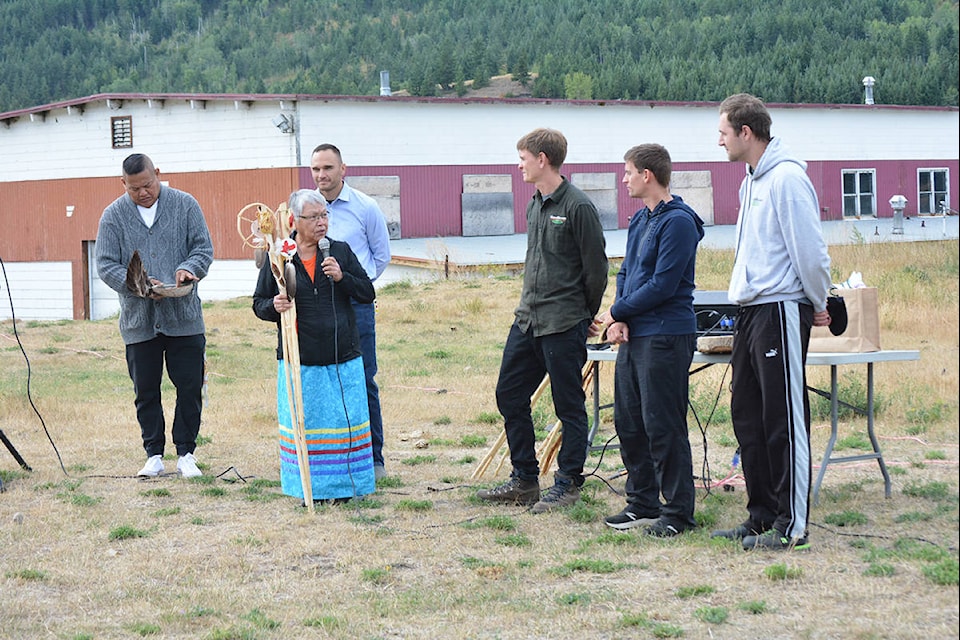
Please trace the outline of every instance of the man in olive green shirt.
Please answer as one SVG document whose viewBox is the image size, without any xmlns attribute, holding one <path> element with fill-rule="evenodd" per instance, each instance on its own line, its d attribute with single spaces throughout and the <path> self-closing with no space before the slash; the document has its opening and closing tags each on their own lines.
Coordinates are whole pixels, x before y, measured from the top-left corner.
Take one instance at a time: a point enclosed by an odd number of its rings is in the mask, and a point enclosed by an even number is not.
<svg viewBox="0 0 960 640">
<path fill-rule="evenodd" d="M 509 482 L 477 494 L 482 500 L 532 505 L 532 513 L 540 513 L 578 501 L 588 446 L 588 423 L 581 372 L 586 362 L 586 341 L 591 322 L 599 309 L 608 279 L 608 268 L 603 231 L 595 204 L 559 173 L 568 149 L 565 137 L 556 130 L 538 129 L 518 140 L 519 166 L 525 182 L 534 184 L 537 189 L 527 208 L 527 246 L 522 293 L 504 349 L 496 394 L 498 408 L 503 417 L 513 470 Z M 546 374 L 549 375 L 555 411 L 562 424 L 563 436 L 557 459 L 558 468 L 552 488 L 541 497 L 530 398 Z"/>
</svg>

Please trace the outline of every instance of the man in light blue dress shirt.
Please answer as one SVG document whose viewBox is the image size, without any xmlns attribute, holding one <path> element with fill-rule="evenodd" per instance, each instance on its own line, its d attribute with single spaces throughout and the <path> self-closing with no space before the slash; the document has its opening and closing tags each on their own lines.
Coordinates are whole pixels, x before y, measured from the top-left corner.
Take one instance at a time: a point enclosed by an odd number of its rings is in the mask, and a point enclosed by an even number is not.
<svg viewBox="0 0 960 640">
<path fill-rule="evenodd" d="M 313 150 L 311 158 L 311 173 L 319 191 L 327 201 L 329 221 L 328 236 L 348 243 L 371 279 L 374 283 L 389 264 L 391 257 L 388 231 L 385 217 L 375 200 L 369 196 L 351 187 L 343 180 L 346 170 L 340 150 L 332 144 L 320 144 Z M 384 438 L 379 392 L 375 377 L 377 372 L 375 310 L 375 303 L 363 304 L 353 301 L 359 331 L 366 379 L 376 480 L 386 476 L 382 450 Z"/>
</svg>

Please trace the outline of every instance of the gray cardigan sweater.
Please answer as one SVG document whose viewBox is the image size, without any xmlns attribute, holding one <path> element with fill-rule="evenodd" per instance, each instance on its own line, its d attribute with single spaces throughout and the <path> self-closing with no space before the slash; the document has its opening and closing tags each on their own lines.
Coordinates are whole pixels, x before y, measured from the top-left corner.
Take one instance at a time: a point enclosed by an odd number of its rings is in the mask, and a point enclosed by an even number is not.
<svg viewBox="0 0 960 640">
<path fill-rule="evenodd" d="M 100 279 L 118 293 L 121 307 L 119 326 L 124 343 L 129 345 L 150 340 L 161 334 L 169 336 L 184 336 L 202 334 L 205 330 L 197 287 L 187 296 L 155 300 L 135 296 L 126 287 L 127 266 L 135 250 L 139 251 L 144 266 L 149 276 L 168 284 L 174 283 L 176 270 L 184 269 L 201 279 L 206 276 L 213 259 L 213 244 L 201 209 L 195 198 L 185 192 L 162 185 L 153 227 L 146 227 L 134 201 L 125 193 L 105 209 L 100 221 L 96 244 L 96 263 Z"/>
</svg>

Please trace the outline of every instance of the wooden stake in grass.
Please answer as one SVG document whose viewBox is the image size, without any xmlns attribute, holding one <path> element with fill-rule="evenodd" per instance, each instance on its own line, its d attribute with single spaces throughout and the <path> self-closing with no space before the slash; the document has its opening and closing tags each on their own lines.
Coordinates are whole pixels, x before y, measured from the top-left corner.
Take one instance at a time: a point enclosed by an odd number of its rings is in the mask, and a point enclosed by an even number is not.
<svg viewBox="0 0 960 640">
<path fill-rule="evenodd" d="M 540 476 L 543 477 L 547 475 L 555 462 L 562 442 L 562 422 L 558 419 L 550 431 L 545 439 L 541 444 L 537 453 L 537 457 L 540 462 Z M 582 371 L 582 387 L 587 393 L 592 385 L 594 374 L 594 368 L 592 362 L 587 362 Z"/>
<path fill-rule="evenodd" d="M 299 342 L 297 334 L 296 308 L 295 300 L 291 298 L 291 308 L 281 315 L 281 329 L 283 352 L 285 364 L 286 387 L 299 469 L 305 504 L 310 512 L 313 512 L 312 484 L 309 463 L 309 452 L 306 440 L 301 377 L 300 373 Z"/>
<path fill-rule="evenodd" d="M 506 443 L 506 434 L 505 429 L 500 432 L 497 439 L 473 472 L 471 479 L 478 479 L 485 474 L 490 464 L 500 450 Z M 531 397 L 531 407 L 535 406 L 541 395 L 549 385 L 549 375 L 545 375 L 537 388 Z M 498 473 L 504 462 L 509 449 L 501 455 L 500 461 L 496 467 L 494 475 Z"/>
<path fill-rule="evenodd" d="M 546 475 L 557 457 L 562 439 L 562 422 L 558 419 L 540 446 L 537 457 L 540 461 L 541 477 Z M 485 474 L 493 459 L 500 453 L 500 459 L 494 472 L 494 476 L 498 474 L 507 459 L 509 452 L 509 447 L 504 451 L 499 451 L 507 443 L 505 430 L 503 429 L 495 442 L 474 471 L 471 478 L 478 479 Z M 587 392 L 593 383 L 594 370 L 592 362 L 587 362 L 582 369 L 582 388 Z M 535 405 L 549 384 L 549 375 L 545 375 L 540 384 L 531 397 L 531 408 Z"/>
</svg>

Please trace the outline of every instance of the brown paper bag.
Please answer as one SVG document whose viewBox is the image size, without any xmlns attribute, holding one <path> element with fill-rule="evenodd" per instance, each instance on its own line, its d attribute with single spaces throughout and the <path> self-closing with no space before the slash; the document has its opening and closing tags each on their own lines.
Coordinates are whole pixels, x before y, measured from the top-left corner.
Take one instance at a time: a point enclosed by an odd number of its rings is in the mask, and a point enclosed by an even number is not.
<svg viewBox="0 0 960 640">
<path fill-rule="evenodd" d="M 812 327 L 808 352 L 871 352 L 880 350 L 880 328 L 878 310 L 878 293 L 875 287 L 866 288 L 839 289 L 835 291 L 844 297 L 848 319 L 847 329 L 840 336 L 833 336 L 827 327 Z"/>
</svg>

